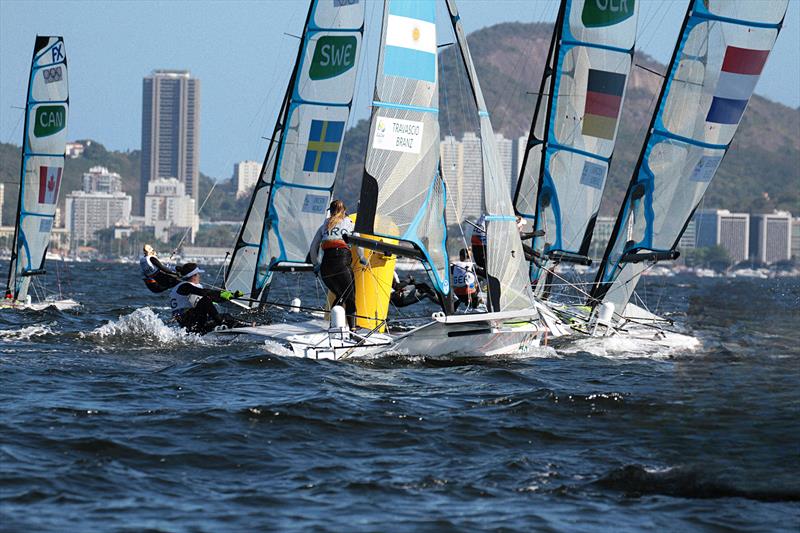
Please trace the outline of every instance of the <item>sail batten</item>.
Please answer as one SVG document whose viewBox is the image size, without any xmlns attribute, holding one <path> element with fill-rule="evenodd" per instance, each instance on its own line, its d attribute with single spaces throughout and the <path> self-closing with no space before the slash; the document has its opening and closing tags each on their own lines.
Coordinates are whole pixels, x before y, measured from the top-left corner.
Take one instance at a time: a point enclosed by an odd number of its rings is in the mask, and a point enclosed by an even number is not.
<svg viewBox="0 0 800 533">
<path fill-rule="evenodd" d="M 627 191 L 591 292 L 591 303 L 610 302 L 622 313 L 648 261 L 676 259 L 679 254 L 678 243 L 729 148 L 765 63 L 781 28 L 788 0 L 767 3 L 755 1 L 724 2 L 720 0 L 691 0 L 642 150 Z"/>
<path fill-rule="evenodd" d="M 37 36 L 33 53 L 26 102 L 20 177 L 20 185 L 11 260 L 6 288 L 6 298 L 23 301 L 27 298 L 31 277 L 45 272 L 44 264 L 58 201 L 64 165 L 69 103 L 67 58 L 63 38 L 56 36 Z"/>
<path fill-rule="evenodd" d="M 259 179 L 256 185 L 226 273 L 225 286 L 231 290 L 240 290 L 255 299 L 265 296 L 273 271 L 306 267 L 310 244 L 316 231 L 323 221 L 330 201 L 351 110 L 363 34 L 364 4 L 357 2 L 325 2 L 313 0 L 310 5 L 295 65 L 267 151 Z"/>
</svg>

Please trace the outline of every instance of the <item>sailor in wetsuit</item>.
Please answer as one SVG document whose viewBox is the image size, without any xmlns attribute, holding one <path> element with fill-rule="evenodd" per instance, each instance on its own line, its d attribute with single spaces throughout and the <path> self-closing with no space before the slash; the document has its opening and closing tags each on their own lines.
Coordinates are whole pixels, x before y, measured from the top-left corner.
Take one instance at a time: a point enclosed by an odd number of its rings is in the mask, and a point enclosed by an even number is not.
<svg viewBox="0 0 800 533">
<path fill-rule="evenodd" d="M 354 276 L 351 265 L 351 253 L 349 245 L 344 241 L 344 236 L 354 232 L 354 222 L 346 216 L 345 204 L 340 200 L 333 200 L 329 207 L 329 216 L 319 228 L 310 246 L 309 255 L 315 271 L 319 273 L 324 284 L 336 297 L 335 305 L 342 305 L 345 309 L 349 325 L 351 329 L 355 327 L 355 316 L 356 312 Z M 356 247 L 362 266 L 369 265 L 360 248 Z M 322 250 L 322 261 L 318 259 Z"/>
<path fill-rule="evenodd" d="M 182 281 L 173 288 L 170 294 L 170 303 L 173 316 L 179 324 L 190 332 L 202 334 L 208 333 L 218 326 L 225 325 L 231 327 L 239 324 L 231 315 L 219 314 L 213 302 L 229 301 L 244 295 L 239 290 L 234 293 L 224 290 L 205 289 L 200 282 L 200 274 L 204 272 L 194 263 L 187 263 L 177 268 Z"/>
<path fill-rule="evenodd" d="M 476 274 L 480 274 L 485 277 L 485 270 L 472 262 L 469 256 L 467 249 L 461 249 L 459 253 L 459 261 L 453 262 L 451 266 L 451 277 L 453 285 L 453 291 L 457 299 L 454 303 L 456 311 L 461 303 L 465 304 L 470 309 L 476 309 L 480 303 L 478 280 Z"/>
<path fill-rule="evenodd" d="M 145 244 L 143 248 L 143 253 L 139 259 L 139 264 L 142 272 L 145 285 L 152 293 L 161 293 L 173 287 L 178 284 L 180 280 L 178 274 L 161 263 L 157 257 L 156 252 L 151 245 Z"/>
<path fill-rule="evenodd" d="M 392 286 L 392 292 L 390 296 L 390 300 L 393 305 L 399 308 L 417 303 L 427 298 L 436 303 L 437 299 L 436 294 L 430 286 L 423 282 L 416 282 L 413 276 L 410 275 L 405 279 L 401 281 L 395 271 Z"/>
</svg>

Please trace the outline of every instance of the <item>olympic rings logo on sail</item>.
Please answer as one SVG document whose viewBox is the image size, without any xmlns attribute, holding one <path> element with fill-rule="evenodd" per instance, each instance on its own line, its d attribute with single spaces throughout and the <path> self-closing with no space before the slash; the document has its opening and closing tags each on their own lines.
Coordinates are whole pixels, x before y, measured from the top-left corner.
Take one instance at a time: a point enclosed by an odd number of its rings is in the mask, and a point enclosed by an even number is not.
<svg viewBox="0 0 800 533">
<path fill-rule="evenodd" d="M 54 66 L 56 67 L 47 68 L 43 69 L 43 74 L 46 85 L 47 84 L 60 81 L 63 79 L 63 74 L 61 66 Z"/>
</svg>

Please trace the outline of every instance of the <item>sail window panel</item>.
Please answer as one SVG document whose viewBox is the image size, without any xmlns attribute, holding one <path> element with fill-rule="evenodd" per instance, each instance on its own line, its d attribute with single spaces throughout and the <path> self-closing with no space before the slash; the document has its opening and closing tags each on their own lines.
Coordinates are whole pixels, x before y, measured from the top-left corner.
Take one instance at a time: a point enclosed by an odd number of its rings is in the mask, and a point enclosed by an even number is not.
<svg viewBox="0 0 800 533">
<path fill-rule="evenodd" d="M 532 218 L 535 216 L 539 174 L 541 162 L 541 153 L 543 145 L 540 143 L 528 149 L 527 163 L 522 170 L 516 202 L 516 210 L 519 214 L 528 218 Z"/>
<path fill-rule="evenodd" d="M 364 10 L 367 0 L 324 0 L 316 2 L 312 18 L 312 26 L 325 29 L 357 29 L 362 27 L 364 19 Z"/>
<path fill-rule="evenodd" d="M 298 97 L 307 102 L 315 102 L 344 105 L 351 104 L 358 71 L 358 58 L 362 35 L 358 32 L 351 33 L 343 32 L 323 32 L 315 32 L 307 38 L 308 42 L 304 52 L 303 64 L 297 86 Z"/>
<path fill-rule="evenodd" d="M 270 188 L 269 186 L 265 186 L 254 192 L 251 209 L 249 215 L 244 224 L 241 240 L 248 244 L 258 244 L 261 239 L 262 230 Z"/>
<path fill-rule="evenodd" d="M 488 275 L 498 279 L 501 290 L 498 310 L 516 310 L 531 308 L 533 298 L 526 268 L 519 264 L 524 258 L 516 224 L 514 220 L 492 220 L 486 222 L 487 246 L 486 268 Z M 490 298 L 494 301 L 494 296 L 490 285 Z"/>
<path fill-rule="evenodd" d="M 635 3 L 643 0 L 573 0 L 569 5 L 569 30 L 575 40 L 583 42 L 595 42 L 618 48 L 629 49 L 633 47 L 635 41 L 637 26 L 637 11 Z"/>
<path fill-rule="evenodd" d="M 630 55 L 601 49 L 582 47 L 573 47 L 565 54 L 557 91 L 555 119 L 551 127 L 557 143 L 592 153 L 608 159 L 612 155 L 620 117 L 631 60 Z"/>
<path fill-rule="evenodd" d="M 285 132 L 279 170 L 275 182 L 305 186 L 332 189 L 344 139 L 345 129 L 349 115 L 349 108 L 302 104 L 293 106 L 289 113 L 288 126 Z"/>
<path fill-rule="evenodd" d="M 258 247 L 242 247 L 235 251 L 235 255 L 229 266 L 225 283 L 225 287 L 229 290 L 234 291 L 238 290 L 248 295 L 251 293 L 251 289 L 254 277 L 254 273 L 257 265 L 258 251 Z"/>
<path fill-rule="evenodd" d="M 560 239 L 551 243 L 558 244 L 558 250 L 579 253 L 589 221 L 597 215 L 609 167 L 606 162 L 567 151 L 556 151 L 551 157 L 548 163 L 549 177 L 557 194 L 557 200 L 560 211 Z"/>
<path fill-rule="evenodd" d="M 695 9 L 702 10 L 705 5 L 711 14 L 721 17 L 758 23 L 777 24 L 782 20 L 786 11 L 788 4 L 788 0 L 740 0 L 736 1 L 726 0 L 695 0 L 696 5 Z"/>
<path fill-rule="evenodd" d="M 325 191 L 319 191 L 297 188 L 276 185 L 273 193 L 271 218 L 273 222 L 269 232 L 271 237 L 275 234 L 276 240 L 269 242 L 269 253 L 266 258 L 268 262 L 274 257 L 282 261 L 304 262 L 309 251 L 311 241 L 325 218 L 325 212 L 330 201 L 330 193 Z M 278 243 L 276 235 L 280 235 L 281 249 L 275 248 Z"/>
<path fill-rule="evenodd" d="M 653 198 L 653 209 L 652 248 L 656 250 L 668 250 L 673 247 L 695 207 L 699 204 L 724 155 L 724 150 L 709 149 L 674 141 L 663 141 L 653 145 L 648 162 L 648 168 L 653 176 L 654 189 Z"/>
<path fill-rule="evenodd" d="M 440 285 L 447 279 L 448 257 L 446 247 L 446 229 L 443 215 L 445 204 L 445 194 L 444 183 L 441 178 L 437 178 L 432 185 L 424 214 L 421 218 L 416 230 L 417 239 L 427 252 L 437 276 Z"/>
</svg>

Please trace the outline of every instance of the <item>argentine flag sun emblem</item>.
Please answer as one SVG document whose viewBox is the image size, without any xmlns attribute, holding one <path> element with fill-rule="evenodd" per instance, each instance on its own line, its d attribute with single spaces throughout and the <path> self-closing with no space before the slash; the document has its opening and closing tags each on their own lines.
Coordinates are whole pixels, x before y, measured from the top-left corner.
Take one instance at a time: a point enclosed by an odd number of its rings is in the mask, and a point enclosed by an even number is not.
<svg viewBox="0 0 800 533">
<path fill-rule="evenodd" d="M 384 75 L 415 79 L 433 83 L 436 79 L 437 68 L 435 14 L 435 3 L 431 0 L 391 0 L 389 8 L 385 41 L 384 64 Z"/>
</svg>

